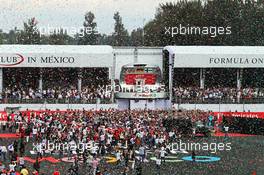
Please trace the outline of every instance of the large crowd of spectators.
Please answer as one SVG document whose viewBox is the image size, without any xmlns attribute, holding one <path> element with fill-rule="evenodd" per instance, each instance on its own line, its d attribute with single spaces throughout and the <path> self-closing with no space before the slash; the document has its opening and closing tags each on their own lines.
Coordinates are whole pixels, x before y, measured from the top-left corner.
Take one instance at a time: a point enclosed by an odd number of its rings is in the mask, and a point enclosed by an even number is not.
<svg viewBox="0 0 264 175">
<path fill-rule="evenodd" d="M 61 100 L 62 102 L 66 100 L 70 100 L 73 102 L 91 103 L 95 103 L 98 99 L 102 100 L 106 100 L 110 102 L 113 94 L 111 90 L 106 88 L 111 86 L 109 85 L 105 85 L 101 87 L 97 87 L 92 85 L 92 86 L 83 87 L 80 93 L 76 87 L 66 88 L 49 88 L 41 90 L 37 89 L 29 88 L 25 89 L 19 88 L 15 86 L 12 88 L 5 88 L 1 96 L 3 101 L 5 99 L 18 100 Z M 206 88 L 202 89 L 198 87 L 173 87 L 173 96 L 174 100 L 179 101 L 181 100 L 185 102 L 195 102 L 193 101 L 202 102 L 225 101 L 235 103 L 239 100 L 249 100 L 260 99 L 264 97 L 264 88 L 244 88 L 239 90 L 236 88 Z"/>
<path fill-rule="evenodd" d="M 110 103 L 113 95 L 113 93 L 105 88 L 111 84 L 109 77 L 107 68 L 85 68 L 81 69 L 75 68 L 44 68 L 40 69 L 36 68 L 5 68 L 3 72 L 4 76 L 3 85 L 4 89 L 1 95 L 2 102 L 9 103 L 17 102 L 18 101 L 22 103 L 24 102 L 37 101 L 41 103 L 45 101 L 59 103 L 97 103 L 99 99 L 103 103 Z M 264 88 L 243 88 L 239 90 L 236 88 L 232 88 L 233 86 L 222 87 L 210 85 L 202 90 L 197 83 L 192 86 L 193 78 L 191 73 L 186 70 L 183 72 L 179 71 L 176 73 L 182 76 L 186 75 L 190 78 L 179 79 L 179 76 L 174 77 L 178 84 L 187 84 L 187 86 L 178 86 L 174 85 L 173 92 L 173 98 L 175 103 L 219 103 L 217 102 L 240 103 L 243 101 L 258 100 L 264 97 Z M 82 78 L 82 87 L 80 91 L 78 89 L 78 79 Z M 39 80 L 42 74 L 42 91 L 39 87 Z M 103 89 L 99 87 L 104 87 L 104 91 Z"/>
<path fill-rule="evenodd" d="M 264 88 L 243 88 L 239 90 L 236 88 L 204 88 L 204 89 L 197 87 L 185 87 L 187 88 L 179 87 L 174 87 L 173 90 L 173 94 L 174 98 L 179 100 L 179 99 L 187 101 L 189 100 L 198 101 L 212 101 L 214 100 L 219 101 L 219 100 L 232 102 L 234 103 L 238 101 L 238 100 L 242 100 L 259 99 L 264 97 Z"/>
<path fill-rule="evenodd" d="M 99 100 L 107 102 L 111 102 L 110 101 L 112 94 L 111 92 L 105 90 L 110 83 L 108 72 L 108 68 L 85 68 L 81 69 L 75 68 L 44 68 L 40 69 L 34 68 L 8 68 L 3 71 L 5 77 L 3 83 L 4 88 L 1 94 L 1 98 L 3 102 L 9 103 L 20 101 L 39 101 L 43 102 L 46 100 L 51 100 L 58 101 L 62 103 L 72 102 L 75 103 L 95 103 Z M 81 79 L 81 90 L 78 90 L 78 79 Z M 42 77 L 42 90 L 39 86 L 40 77 Z"/>
<path fill-rule="evenodd" d="M 10 114 L 5 119 L 2 115 L 0 121 L 2 132 L 16 132 L 20 134 L 20 140 L 4 146 L 9 149 L 8 157 L 5 153 L 2 161 L 6 168 L 9 162 L 17 166 L 12 166 L 12 171 L 21 171 L 26 168 L 23 159 L 22 164 L 20 159 L 27 154 L 30 150 L 29 142 L 37 147 L 33 150 L 36 154 L 36 161 L 45 154 L 59 154 L 61 159 L 65 153 L 69 160 L 74 160 L 73 166 L 69 170 L 71 175 L 76 174 L 80 175 L 80 163 L 88 166 L 90 164 L 95 175 L 98 171 L 108 171 L 109 174 L 114 173 L 104 168 L 102 162 L 105 155 L 114 154 L 118 162 L 124 161 L 125 165 L 124 172 L 133 172 L 135 168 L 143 163 L 146 156 L 147 149 L 154 151 L 157 156 L 164 159 L 168 147 L 175 139 L 183 137 L 181 131 L 174 127 L 169 130 L 163 125 L 163 121 L 168 118 L 173 119 L 177 119 L 182 118 L 187 120 L 190 119 L 193 123 L 199 121 L 206 122 L 209 114 L 208 112 L 192 110 L 194 111 L 158 110 L 132 110 L 122 111 L 113 109 L 95 111 L 91 110 L 61 111 L 45 111 L 37 113 L 32 113 L 29 111 L 22 113 L 18 112 Z M 65 145 L 65 143 L 74 144 L 88 144 L 92 142 L 97 146 L 90 149 L 81 150 L 78 146 L 73 149 L 66 149 L 60 146 L 53 150 L 49 150 L 43 146 L 49 143 L 53 143 Z M 35 163 L 33 166 L 35 172 L 44 174 L 42 169 Z M 138 154 L 140 159 L 135 159 Z M 129 161 L 133 162 L 131 167 Z M 190 128 L 182 128 L 185 130 Z"/>
<path fill-rule="evenodd" d="M 21 89 L 27 89 L 31 88 L 36 89 L 39 87 L 39 81 L 42 76 L 43 84 L 43 89 L 54 88 L 62 88 L 60 89 L 69 88 L 72 86 L 77 86 L 79 78 L 82 78 L 82 86 L 86 87 L 87 86 L 97 86 L 102 85 L 109 84 L 108 68 L 80 68 L 82 69 L 76 68 L 38 68 L 3 68 L 3 83 L 4 87 L 8 88 L 12 88 L 15 86 Z"/>
<path fill-rule="evenodd" d="M 83 87 L 81 92 L 79 92 L 76 88 L 72 88 L 56 89 L 50 88 L 42 90 L 43 91 L 36 89 L 36 90 L 32 88 L 26 89 L 13 88 L 13 89 L 6 88 L 2 94 L 2 98 L 5 99 L 25 100 L 44 99 L 50 99 L 63 100 L 68 99 L 78 101 L 88 102 L 99 99 L 111 99 L 111 91 L 107 91 L 91 86 L 93 87 Z"/>
</svg>

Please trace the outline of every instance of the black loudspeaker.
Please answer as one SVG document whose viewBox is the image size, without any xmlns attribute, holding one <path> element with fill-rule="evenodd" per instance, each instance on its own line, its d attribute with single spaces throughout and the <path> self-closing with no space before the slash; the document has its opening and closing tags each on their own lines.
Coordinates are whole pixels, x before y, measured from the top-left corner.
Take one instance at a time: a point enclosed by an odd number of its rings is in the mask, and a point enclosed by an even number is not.
<svg viewBox="0 0 264 175">
<path fill-rule="evenodd" d="M 264 135 L 264 119 L 256 118 L 235 117 L 223 117 L 223 126 L 227 125 L 228 127 L 229 125 L 229 132 L 245 134 L 263 135 Z"/>
<path fill-rule="evenodd" d="M 184 135 L 188 135 L 192 134 L 192 124 L 191 119 L 181 118 L 167 118 L 169 119 L 164 119 L 163 121 L 163 125 L 166 129 L 167 132 L 172 131 L 174 129 L 176 129 L 180 134 Z"/>
</svg>

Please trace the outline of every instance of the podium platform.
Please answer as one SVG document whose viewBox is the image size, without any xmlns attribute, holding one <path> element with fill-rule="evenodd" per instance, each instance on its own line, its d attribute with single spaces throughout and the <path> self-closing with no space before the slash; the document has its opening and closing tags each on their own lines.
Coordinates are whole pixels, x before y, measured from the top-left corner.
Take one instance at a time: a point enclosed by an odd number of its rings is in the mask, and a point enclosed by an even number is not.
<svg viewBox="0 0 264 175">
<path fill-rule="evenodd" d="M 160 109 L 171 109 L 172 105 L 170 100 L 167 99 L 167 94 L 165 93 L 116 93 L 115 97 L 118 105 L 118 109 L 122 110 L 131 109 L 129 110 L 138 109 L 149 109 L 153 110 Z"/>
</svg>

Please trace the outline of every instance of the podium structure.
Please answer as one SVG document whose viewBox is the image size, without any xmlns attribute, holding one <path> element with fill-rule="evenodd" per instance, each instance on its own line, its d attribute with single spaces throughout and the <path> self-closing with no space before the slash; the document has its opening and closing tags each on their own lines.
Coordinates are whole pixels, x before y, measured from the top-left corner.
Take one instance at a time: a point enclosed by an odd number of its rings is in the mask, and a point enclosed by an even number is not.
<svg viewBox="0 0 264 175">
<path fill-rule="evenodd" d="M 159 109 L 171 109 L 171 101 L 169 98 L 169 94 L 166 89 L 167 89 L 163 83 L 161 71 L 159 67 L 154 65 L 142 64 L 136 63 L 138 64 L 130 64 L 126 65 L 121 68 L 120 79 L 119 84 L 115 86 L 115 98 L 119 109 L 123 110 L 128 109 L 132 110 L 135 109 L 152 109 L 150 110 Z"/>
</svg>

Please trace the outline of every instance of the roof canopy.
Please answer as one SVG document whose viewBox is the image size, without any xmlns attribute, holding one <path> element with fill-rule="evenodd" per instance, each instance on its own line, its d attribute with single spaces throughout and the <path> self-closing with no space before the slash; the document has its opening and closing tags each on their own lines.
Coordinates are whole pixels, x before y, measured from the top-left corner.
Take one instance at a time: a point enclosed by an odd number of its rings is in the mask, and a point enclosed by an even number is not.
<svg viewBox="0 0 264 175">
<path fill-rule="evenodd" d="M 110 46 L 105 46 L 83 45 L 0 45 L 0 67 L 112 67 L 113 61 L 113 48 Z"/>
<path fill-rule="evenodd" d="M 264 46 L 167 46 L 163 49 L 169 51 L 170 55 L 174 54 L 175 57 L 174 62 L 174 67 L 183 68 L 224 68 L 228 67 L 233 68 L 264 68 Z"/>
</svg>

